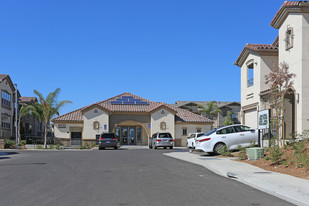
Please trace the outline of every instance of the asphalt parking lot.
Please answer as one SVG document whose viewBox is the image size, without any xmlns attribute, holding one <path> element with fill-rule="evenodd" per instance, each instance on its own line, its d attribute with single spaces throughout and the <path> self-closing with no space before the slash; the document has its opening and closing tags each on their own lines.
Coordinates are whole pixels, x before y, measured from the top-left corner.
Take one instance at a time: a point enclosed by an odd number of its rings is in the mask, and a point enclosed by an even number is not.
<svg viewBox="0 0 309 206">
<path fill-rule="evenodd" d="M 0 156 L 0 205 L 6 206 L 29 205 L 72 205 L 76 206 L 95 205 L 202 205 L 292 205 L 287 202 L 238 182 L 218 175 L 200 166 L 179 160 L 163 155 L 163 153 L 174 152 L 187 152 L 181 149 L 167 150 L 161 149 L 155 150 L 143 149 L 128 149 L 124 148 L 119 150 L 97 150 L 91 151 L 87 150 L 57 151 L 22 151 Z"/>
</svg>

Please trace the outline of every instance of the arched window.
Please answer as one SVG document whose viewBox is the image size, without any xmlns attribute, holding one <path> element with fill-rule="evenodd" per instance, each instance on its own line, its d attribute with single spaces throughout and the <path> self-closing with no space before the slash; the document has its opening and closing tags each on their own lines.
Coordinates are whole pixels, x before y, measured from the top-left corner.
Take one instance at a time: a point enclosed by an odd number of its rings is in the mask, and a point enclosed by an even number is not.
<svg viewBox="0 0 309 206">
<path fill-rule="evenodd" d="M 286 36 L 285 40 L 286 46 L 286 50 L 288 50 L 293 47 L 293 40 L 294 38 L 293 29 L 292 27 L 288 27 L 288 29 L 286 31 Z"/>
<path fill-rule="evenodd" d="M 93 128 L 94 130 L 98 130 L 100 125 L 98 121 L 94 121 L 96 122 L 93 122 Z"/>
</svg>

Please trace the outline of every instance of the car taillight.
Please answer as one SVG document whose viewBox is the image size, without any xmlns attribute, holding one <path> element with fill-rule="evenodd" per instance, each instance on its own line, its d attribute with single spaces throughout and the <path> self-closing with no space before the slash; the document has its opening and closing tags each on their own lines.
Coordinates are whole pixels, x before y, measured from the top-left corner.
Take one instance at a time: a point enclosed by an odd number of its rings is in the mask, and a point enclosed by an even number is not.
<svg viewBox="0 0 309 206">
<path fill-rule="evenodd" d="M 161 142 L 161 140 L 159 139 L 157 139 L 156 142 Z"/>
<path fill-rule="evenodd" d="M 172 142 L 175 140 L 171 139 L 169 140 Z"/>
<path fill-rule="evenodd" d="M 99 138 L 99 140 L 104 140 L 104 138 Z"/>
<path fill-rule="evenodd" d="M 117 140 L 117 138 L 112 138 L 112 140 Z"/>
<path fill-rule="evenodd" d="M 207 138 L 199 140 L 199 142 L 202 142 L 210 140 L 212 138 Z"/>
</svg>

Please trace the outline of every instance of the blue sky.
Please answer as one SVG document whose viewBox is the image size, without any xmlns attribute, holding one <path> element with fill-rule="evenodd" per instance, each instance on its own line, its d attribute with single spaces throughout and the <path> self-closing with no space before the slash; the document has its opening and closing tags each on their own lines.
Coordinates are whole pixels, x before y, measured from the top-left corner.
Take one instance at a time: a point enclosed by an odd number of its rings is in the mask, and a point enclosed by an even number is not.
<svg viewBox="0 0 309 206">
<path fill-rule="evenodd" d="M 59 112 L 63 114 L 87 105 L 115 96 L 124 92 L 129 92 L 153 101 L 172 103 L 179 100 L 212 101 L 240 101 L 240 69 L 233 64 L 246 43 L 260 43 L 269 44 L 273 42 L 279 32 L 269 25 L 272 19 L 284 1 L 280 0 L 261 0 L 257 1 L 241 0 L 225 0 L 217 1 L 195 0 L 49 0 L 0 0 L 0 73 L 9 74 L 13 82 L 17 83 L 22 96 L 34 96 L 33 88 L 46 95 L 58 87 L 62 89 L 58 100 L 70 100 L 74 103 L 66 106 Z"/>
</svg>

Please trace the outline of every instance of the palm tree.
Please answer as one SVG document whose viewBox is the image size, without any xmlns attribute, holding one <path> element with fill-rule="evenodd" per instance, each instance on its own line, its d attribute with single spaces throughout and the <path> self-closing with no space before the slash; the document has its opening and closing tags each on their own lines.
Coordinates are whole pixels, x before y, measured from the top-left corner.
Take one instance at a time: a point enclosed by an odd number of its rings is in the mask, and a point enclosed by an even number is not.
<svg viewBox="0 0 309 206">
<path fill-rule="evenodd" d="M 42 122 L 43 120 L 45 125 L 44 130 L 44 148 L 47 148 L 47 128 L 49 127 L 51 118 L 56 115 L 59 115 L 59 111 L 61 107 L 68 103 L 72 103 L 72 102 L 68 100 L 64 100 L 59 102 L 57 102 L 57 96 L 59 95 L 60 89 L 61 88 L 58 88 L 54 91 L 49 93 L 45 100 L 44 96 L 41 93 L 36 90 L 34 90 L 34 93 L 38 96 L 39 100 L 39 102 L 36 106 L 41 114 L 42 116 Z"/>
<path fill-rule="evenodd" d="M 21 143 L 21 136 L 20 132 L 21 128 L 21 119 L 25 116 L 29 115 L 33 115 L 37 117 L 39 120 L 40 122 L 40 116 L 38 112 L 37 112 L 35 107 L 32 105 L 26 105 L 28 106 L 23 106 L 21 107 L 19 112 L 18 115 L 18 142 L 17 142 L 18 144 Z"/>
<path fill-rule="evenodd" d="M 218 118 L 220 112 L 220 114 L 222 114 L 222 110 L 218 108 L 218 106 L 216 102 L 216 101 L 212 100 L 214 101 L 211 101 L 206 104 L 207 106 L 207 108 L 206 108 L 202 105 L 198 105 L 197 108 L 201 109 L 203 115 L 203 113 L 204 113 L 206 117 L 212 120 L 215 118 L 213 117 L 217 115 Z M 219 122 L 218 125 L 219 127 Z"/>
</svg>

